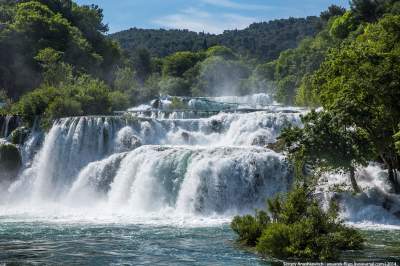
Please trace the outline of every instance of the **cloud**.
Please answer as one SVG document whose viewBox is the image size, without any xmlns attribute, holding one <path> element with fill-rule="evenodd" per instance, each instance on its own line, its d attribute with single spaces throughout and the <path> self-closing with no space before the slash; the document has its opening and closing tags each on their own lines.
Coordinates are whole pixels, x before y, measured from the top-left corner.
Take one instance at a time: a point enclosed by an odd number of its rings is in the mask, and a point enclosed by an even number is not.
<svg viewBox="0 0 400 266">
<path fill-rule="evenodd" d="M 194 8 L 189 8 L 175 14 L 164 16 L 152 21 L 159 26 L 167 28 L 182 29 L 186 29 L 198 32 L 202 32 L 213 33 L 217 34 L 221 33 L 225 30 L 232 29 L 242 29 L 246 27 L 250 24 L 256 21 L 256 19 L 252 17 L 248 17 L 236 14 L 229 13 L 215 14 L 210 13 L 205 11 Z"/>
<path fill-rule="evenodd" d="M 264 5 L 250 4 L 243 4 L 239 3 L 229 0 L 200 0 L 204 3 L 216 6 L 227 8 L 243 10 L 268 10 L 272 9 L 272 7 Z"/>
</svg>

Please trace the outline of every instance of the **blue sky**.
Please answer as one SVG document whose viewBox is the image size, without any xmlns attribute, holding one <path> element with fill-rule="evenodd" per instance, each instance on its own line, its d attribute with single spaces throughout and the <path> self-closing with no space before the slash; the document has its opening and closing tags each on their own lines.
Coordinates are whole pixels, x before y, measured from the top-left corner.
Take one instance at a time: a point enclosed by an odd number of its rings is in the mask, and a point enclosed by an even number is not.
<svg viewBox="0 0 400 266">
<path fill-rule="evenodd" d="M 144 28 L 170 28 L 187 29 L 199 32 L 203 31 L 213 33 L 220 33 L 224 30 L 229 29 L 241 29 L 246 27 L 253 22 L 257 22 L 266 21 L 279 18 L 296 17 L 304 17 L 310 15 L 317 15 L 331 4 L 335 4 L 348 7 L 348 0 L 76 0 L 80 4 L 96 4 L 104 9 L 105 21 L 109 25 L 111 33 L 133 27 Z"/>
</svg>

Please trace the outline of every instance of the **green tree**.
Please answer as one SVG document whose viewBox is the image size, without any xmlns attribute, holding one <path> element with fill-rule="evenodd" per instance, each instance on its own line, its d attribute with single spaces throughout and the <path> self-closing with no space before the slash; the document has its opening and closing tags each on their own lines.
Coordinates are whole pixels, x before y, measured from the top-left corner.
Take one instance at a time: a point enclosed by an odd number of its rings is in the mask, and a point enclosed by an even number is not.
<svg viewBox="0 0 400 266">
<path fill-rule="evenodd" d="M 163 71 L 163 75 L 166 76 L 178 77 L 178 78 L 183 76 L 183 74 L 191 68 L 195 66 L 196 63 L 203 59 L 204 56 L 201 54 L 189 52 L 178 52 L 174 54 L 169 56 L 164 59 Z"/>
<path fill-rule="evenodd" d="M 102 10 L 95 6 L 80 6 L 69 0 L 36 0 L 34 1 L 2 1 L 0 12 L 3 22 L 0 27 L 0 58 L 2 58 L 0 65 L 0 87 L 5 88 L 10 96 L 15 99 L 19 98 L 23 93 L 39 86 L 42 81 L 42 77 L 48 81 L 50 75 L 64 71 L 78 73 L 86 73 L 109 82 L 112 78 L 110 74 L 115 67 L 120 61 L 120 49 L 116 43 L 103 35 L 107 30 L 107 26 L 102 23 Z M 52 58 L 49 51 L 57 51 L 57 56 Z M 54 69 L 50 64 L 56 65 Z"/>
<path fill-rule="evenodd" d="M 44 70 L 43 75 L 43 81 L 47 84 L 51 86 L 57 86 L 61 83 L 67 83 L 72 81 L 73 77 L 72 66 L 61 61 L 62 53 L 55 50 L 51 48 L 46 48 L 41 50 L 35 58 L 41 65 Z"/>
<path fill-rule="evenodd" d="M 339 39 L 344 39 L 349 36 L 349 34 L 357 28 L 358 24 L 352 12 L 346 12 L 344 15 L 339 17 L 335 19 L 333 24 L 330 30 L 331 35 Z"/>
<path fill-rule="evenodd" d="M 113 83 L 114 85 L 114 89 L 125 92 L 128 91 L 133 90 L 139 87 L 139 83 L 137 81 L 135 77 L 136 75 L 133 69 L 129 67 L 121 67 L 116 70 L 115 75 L 115 79 Z"/>
<path fill-rule="evenodd" d="M 221 46 L 217 45 L 219 46 L 214 46 L 207 49 L 206 53 L 207 57 L 215 56 L 219 56 L 224 58 L 226 60 L 236 60 L 237 58 L 237 57 L 233 51 L 231 49 L 224 46 Z"/>
<path fill-rule="evenodd" d="M 311 166 L 319 173 L 332 171 L 349 173 L 349 177 L 354 191 L 359 193 L 360 191 L 355 178 L 355 170 L 357 166 L 367 166 L 373 152 L 366 133 L 360 129 L 351 128 L 341 124 L 341 121 L 327 112 L 317 112 L 313 111 L 302 118 L 304 128 L 291 127 L 284 130 L 279 138 L 284 142 L 292 160 L 300 160 L 300 167 L 306 164 Z M 299 173 L 304 169 L 297 169 Z M 294 163 L 298 166 L 299 161 Z"/>
<path fill-rule="evenodd" d="M 328 9 L 322 12 L 321 12 L 320 16 L 324 21 L 328 21 L 333 17 L 342 16 L 346 11 L 346 9 L 340 6 L 334 5 L 332 5 L 328 7 Z"/>
<path fill-rule="evenodd" d="M 398 155 L 396 154 L 393 136 L 397 131 L 397 127 L 400 122 L 400 110 L 399 106 L 400 94 L 398 87 L 400 80 L 400 41 L 400 16 L 386 16 L 376 24 L 371 24 L 367 26 L 363 34 L 359 36 L 354 40 L 342 46 L 338 49 L 333 49 L 328 55 L 326 60 L 316 74 L 316 78 L 313 86 L 316 91 L 320 91 L 320 99 L 324 108 L 338 118 L 342 126 L 366 132 L 376 154 L 387 166 L 389 173 L 389 180 L 396 191 L 400 193 L 400 187 L 397 180 L 397 173 L 394 169 L 400 169 Z"/>
<path fill-rule="evenodd" d="M 351 10 L 353 11 L 358 20 L 369 22 L 373 22 L 379 19 L 383 14 L 384 13 L 387 6 L 396 1 L 390 0 L 351 0 L 350 3 Z"/>
<path fill-rule="evenodd" d="M 136 73 L 136 78 L 138 79 L 139 83 L 143 85 L 144 81 L 148 78 L 152 71 L 152 63 L 150 54 L 148 50 L 143 48 L 141 49 L 137 49 L 134 54 L 133 57 L 133 67 Z"/>
</svg>

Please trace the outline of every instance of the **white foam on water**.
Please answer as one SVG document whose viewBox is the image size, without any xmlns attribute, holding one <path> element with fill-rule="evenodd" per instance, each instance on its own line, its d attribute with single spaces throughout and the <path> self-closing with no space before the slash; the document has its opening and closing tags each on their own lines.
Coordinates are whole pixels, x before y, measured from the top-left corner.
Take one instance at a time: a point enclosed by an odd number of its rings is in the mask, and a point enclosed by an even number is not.
<svg viewBox="0 0 400 266">
<path fill-rule="evenodd" d="M 267 149 L 266 145 L 275 141 L 283 128 L 289 124 L 300 125 L 300 115 L 305 111 L 297 108 L 270 106 L 270 110 L 247 113 L 222 113 L 208 118 L 192 119 L 162 119 L 125 117 L 83 117 L 67 118 L 56 121 L 46 136 L 38 154 L 32 151 L 38 142 L 33 135 L 23 147 L 25 169 L 17 180 L 10 187 L 2 188 L 3 194 L 0 200 L 0 217 L 7 220 L 46 221 L 65 223 L 128 223 L 187 226 L 207 226 L 226 223 L 236 214 L 251 213 L 256 208 L 265 208 L 265 199 L 289 189 L 293 178 L 284 156 Z M 400 210 L 400 199 L 392 193 L 386 181 L 385 172 L 375 164 L 360 170 L 357 178 L 363 193 L 355 196 L 348 192 L 350 185 L 345 175 L 327 175 L 325 182 L 321 183 L 317 191 L 325 203 L 334 196 L 338 198 L 343 208 L 342 217 L 351 224 L 362 227 L 390 228 L 400 226 L 396 213 Z M 271 99 L 262 95 L 249 97 L 233 98 L 215 98 L 216 101 L 232 101 L 253 106 L 271 104 Z M 333 193 L 335 187 L 345 191 L 340 193 Z M 384 204 L 391 208 L 383 208 Z"/>
</svg>

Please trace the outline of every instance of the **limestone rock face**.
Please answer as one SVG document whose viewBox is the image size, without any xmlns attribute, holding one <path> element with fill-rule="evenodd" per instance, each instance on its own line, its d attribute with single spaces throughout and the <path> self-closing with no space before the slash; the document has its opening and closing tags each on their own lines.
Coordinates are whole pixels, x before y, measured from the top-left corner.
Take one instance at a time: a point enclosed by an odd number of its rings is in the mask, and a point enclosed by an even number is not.
<svg viewBox="0 0 400 266">
<path fill-rule="evenodd" d="M 12 181 L 16 179 L 19 171 L 22 165 L 22 160 L 21 155 L 18 149 L 15 145 L 8 143 L 2 143 L 4 144 L 0 144 L 0 182 L 3 181 Z"/>
</svg>

